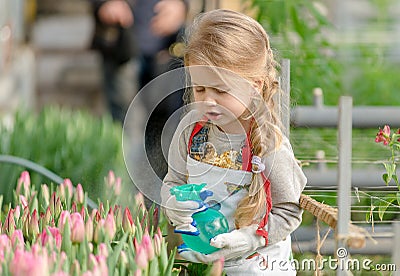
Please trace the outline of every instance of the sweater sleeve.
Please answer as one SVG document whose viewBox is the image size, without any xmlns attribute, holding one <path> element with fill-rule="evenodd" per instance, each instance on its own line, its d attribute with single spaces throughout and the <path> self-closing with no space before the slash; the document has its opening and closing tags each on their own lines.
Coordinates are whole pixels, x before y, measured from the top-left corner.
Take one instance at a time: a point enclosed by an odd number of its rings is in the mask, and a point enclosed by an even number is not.
<svg viewBox="0 0 400 276">
<path fill-rule="evenodd" d="M 267 170 L 266 169 L 266 174 L 270 181 L 271 185 L 272 208 L 268 218 L 268 222 L 266 227 L 268 232 L 268 240 L 269 244 L 273 244 L 284 239 L 300 225 L 302 218 L 302 210 L 299 205 L 300 196 L 305 186 L 307 181 L 305 176 L 294 156 L 289 140 L 285 136 L 281 147 L 267 157 L 265 161 Z"/>
<path fill-rule="evenodd" d="M 190 112 L 185 116 L 183 117 L 176 130 L 172 139 L 168 154 L 168 171 L 163 181 L 163 184 L 161 188 L 161 195 L 162 207 L 170 195 L 169 191 L 171 187 L 179 185 L 187 184 L 187 175 L 186 162 L 188 151 L 188 142 L 193 129 L 196 122 L 196 116 L 197 116 L 194 112 Z"/>
</svg>

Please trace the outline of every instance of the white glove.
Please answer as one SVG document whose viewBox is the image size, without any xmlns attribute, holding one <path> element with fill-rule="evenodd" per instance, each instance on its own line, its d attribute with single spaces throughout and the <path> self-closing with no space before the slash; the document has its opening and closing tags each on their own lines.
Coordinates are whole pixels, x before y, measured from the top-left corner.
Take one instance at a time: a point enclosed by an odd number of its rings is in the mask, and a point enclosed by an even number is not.
<svg viewBox="0 0 400 276">
<path fill-rule="evenodd" d="M 188 260 L 193 262 L 197 262 L 208 263 L 216 261 L 222 257 L 226 260 L 239 257 L 248 257 L 243 255 L 247 253 L 250 254 L 258 248 L 265 245 L 265 238 L 256 234 L 257 227 L 259 226 L 254 224 L 231 232 L 218 235 L 210 240 L 210 245 L 221 249 L 211 254 L 202 254 L 198 252 L 193 251 L 189 249 L 181 249 L 179 253 L 182 257 Z"/>
<path fill-rule="evenodd" d="M 199 231 L 196 227 L 196 223 L 193 220 L 192 215 L 198 212 L 205 211 L 208 207 L 201 201 L 194 201 L 190 200 L 186 201 L 178 201 L 175 196 L 170 196 L 165 205 L 165 214 L 169 220 L 172 225 L 175 226 L 175 232 L 178 233 L 192 235 L 199 235 Z"/>
</svg>

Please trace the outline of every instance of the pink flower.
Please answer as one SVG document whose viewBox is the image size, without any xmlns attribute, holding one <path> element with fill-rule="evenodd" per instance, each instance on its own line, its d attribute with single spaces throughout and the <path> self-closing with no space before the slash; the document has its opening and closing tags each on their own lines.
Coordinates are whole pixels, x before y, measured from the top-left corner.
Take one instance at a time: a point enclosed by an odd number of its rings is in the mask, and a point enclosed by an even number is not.
<svg viewBox="0 0 400 276">
<path fill-rule="evenodd" d="M 83 242 L 85 235 L 85 227 L 84 222 L 80 214 L 81 213 L 76 212 L 76 213 L 71 214 L 70 218 L 71 220 L 71 241 L 74 243 L 79 243 Z"/>
<path fill-rule="evenodd" d="M 90 242 L 93 240 L 93 232 L 94 230 L 93 221 L 91 217 L 88 217 L 86 222 L 85 225 L 85 232 L 87 240 Z"/>
<path fill-rule="evenodd" d="M 107 177 L 106 182 L 106 183 L 109 188 L 112 188 L 115 182 L 115 176 L 114 172 L 110 170 Z"/>
<path fill-rule="evenodd" d="M 154 236 L 154 250 L 156 255 L 159 256 L 160 256 L 161 252 L 162 240 L 162 236 L 160 236 L 157 232 Z"/>
<path fill-rule="evenodd" d="M 68 193 L 67 195 L 69 199 L 71 199 L 73 195 L 73 185 L 70 179 L 67 178 L 63 180 L 65 181 L 60 185 L 62 185 L 66 188 L 66 192 Z"/>
<path fill-rule="evenodd" d="M 39 219 L 38 214 L 36 208 L 33 212 L 29 222 L 29 232 L 31 236 L 31 237 L 35 237 L 40 233 L 39 226 Z"/>
<path fill-rule="evenodd" d="M 42 184 L 41 187 L 41 194 L 43 199 L 45 203 L 45 206 L 48 206 L 50 202 L 50 194 L 48 186 L 46 184 Z"/>
<path fill-rule="evenodd" d="M 376 136 L 375 141 L 377 143 L 383 142 L 384 145 L 388 145 L 391 139 L 390 137 L 390 133 L 391 131 L 389 126 L 387 125 L 385 125 L 383 129 L 384 130 L 380 129 Z"/>
<path fill-rule="evenodd" d="M 136 250 L 135 261 L 138 267 L 142 269 L 146 269 L 148 265 L 148 259 L 147 255 L 146 250 L 141 244 Z"/>
<path fill-rule="evenodd" d="M 41 241 L 42 246 L 46 246 L 46 245 L 55 241 L 56 246 L 59 250 L 61 248 L 62 240 L 62 236 L 59 229 L 55 227 L 47 227 L 47 229 L 50 233 L 50 235 L 48 235 L 48 233 L 45 228 L 40 235 L 39 238 Z"/>
<path fill-rule="evenodd" d="M 119 176 L 116 180 L 114 187 L 114 192 L 116 196 L 119 196 L 121 193 L 121 179 Z"/>
<path fill-rule="evenodd" d="M 29 196 L 31 180 L 30 182 L 30 176 L 28 172 L 29 171 L 23 171 L 20 176 L 17 183 L 16 193 L 17 195 L 18 196 L 22 194 L 23 196 L 27 197 Z M 20 190 L 23 189 L 23 191 Z"/>
<path fill-rule="evenodd" d="M 10 209 L 7 216 L 3 226 L 3 232 L 7 233 L 10 237 L 12 235 L 16 227 L 15 221 L 14 218 L 14 209 Z"/>
<path fill-rule="evenodd" d="M 34 276 L 45 276 L 49 275 L 49 270 L 47 257 L 37 254 L 37 255 L 31 252 L 26 252 L 22 250 L 17 249 L 11 262 L 10 267 L 10 271 L 13 276 L 23 276 L 27 275 Z"/>
<path fill-rule="evenodd" d="M 61 233 L 63 233 L 64 229 L 66 223 L 68 222 L 70 226 L 70 215 L 69 211 L 64 210 L 63 212 L 62 210 L 58 223 L 58 227 Z"/>
<path fill-rule="evenodd" d="M 124 231 L 125 232 L 129 232 L 133 234 L 134 234 L 134 229 L 133 220 L 131 214 L 131 213 L 128 207 L 126 207 L 124 211 L 124 212 L 122 220 L 122 227 Z"/>
<path fill-rule="evenodd" d="M 152 260 L 153 259 L 155 254 L 154 255 L 154 250 L 151 239 L 147 231 L 146 232 L 143 236 L 142 241 L 141 243 L 145 250 L 147 255 L 148 260 Z"/>
<path fill-rule="evenodd" d="M 14 248 L 24 249 L 24 240 L 22 230 L 18 229 L 16 230 L 15 230 L 11 237 L 11 243 Z"/>
<path fill-rule="evenodd" d="M 75 196 L 75 201 L 80 204 L 83 204 L 84 200 L 84 192 L 81 184 L 78 184 L 75 191 L 74 198 Z"/>
<path fill-rule="evenodd" d="M 106 244 L 105 243 L 101 243 L 99 246 L 99 255 L 103 256 L 107 258 L 108 256 L 108 249 Z"/>
<path fill-rule="evenodd" d="M 112 240 L 114 236 L 116 233 L 116 224 L 114 218 L 113 212 L 112 211 L 108 213 L 104 223 L 104 230 L 106 235 L 108 236 L 109 240 Z"/>
</svg>

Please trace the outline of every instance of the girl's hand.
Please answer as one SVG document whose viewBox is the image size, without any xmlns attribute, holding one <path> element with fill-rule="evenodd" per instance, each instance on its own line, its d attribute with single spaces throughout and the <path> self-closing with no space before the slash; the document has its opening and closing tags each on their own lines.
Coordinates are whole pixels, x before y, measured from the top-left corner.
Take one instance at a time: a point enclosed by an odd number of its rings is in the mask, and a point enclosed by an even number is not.
<svg viewBox="0 0 400 276">
<path fill-rule="evenodd" d="M 201 201 L 195 201 L 191 200 L 185 201 L 178 201 L 175 196 L 171 196 L 167 201 L 165 207 L 165 214 L 169 220 L 171 225 L 175 226 L 175 232 L 178 233 L 192 235 L 198 235 L 199 233 L 198 229 L 195 227 L 196 225 L 192 217 L 193 214 L 198 212 L 205 211 L 208 207 Z"/>
<path fill-rule="evenodd" d="M 256 231 L 258 226 L 254 224 L 231 232 L 218 235 L 210 240 L 210 245 L 221 249 L 218 251 L 211 254 L 202 254 L 189 249 L 185 248 L 178 249 L 178 253 L 184 258 L 190 261 L 195 262 L 209 263 L 218 260 L 222 257 L 227 260 L 239 257 L 248 257 L 244 254 L 251 254 L 258 248 L 265 245 L 265 241 L 264 237 L 256 235 Z"/>
</svg>

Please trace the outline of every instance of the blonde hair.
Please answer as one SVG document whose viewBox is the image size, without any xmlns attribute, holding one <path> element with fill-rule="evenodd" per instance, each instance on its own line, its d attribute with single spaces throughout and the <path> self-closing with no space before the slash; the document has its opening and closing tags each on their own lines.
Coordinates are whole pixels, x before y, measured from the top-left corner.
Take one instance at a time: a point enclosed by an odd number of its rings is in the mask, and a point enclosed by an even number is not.
<svg viewBox="0 0 400 276">
<path fill-rule="evenodd" d="M 214 10 L 197 16 L 188 32 L 184 57 L 185 67 L 192 64 L 213 66 L 231 70 L 243 78 L 251 81 L 262 80 L 262 101 L 253 101 L 253 110 L 246 114 L 247 119 L 256 118 L 251 120 L 250 138 L 252 154 L 262 157 L 271 152 L 279 146 L 282 140 L 282 134 L 280 130 L 281 123 L 275 110 L 274 95 L 280 91 L 277 79 L 277 70 L 278 64 L 275 60 L 269 41 L 268 35 L 260 24 L 250 17 L 240 13 L 228 10 Z M 266 194 L 263 187 L 264 183 L 262 175 L 253 173 L 252 180 L 248 195 L 243 198 L 238 205 L 235 214 L 235 223 L 238 228 L 252 224 L 259 220 L 265 212 L 266 202 Z M 188 93 L 185 101 L 191 101 Z"/>
</svg>

